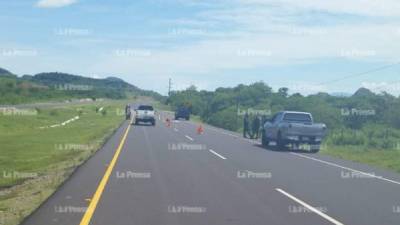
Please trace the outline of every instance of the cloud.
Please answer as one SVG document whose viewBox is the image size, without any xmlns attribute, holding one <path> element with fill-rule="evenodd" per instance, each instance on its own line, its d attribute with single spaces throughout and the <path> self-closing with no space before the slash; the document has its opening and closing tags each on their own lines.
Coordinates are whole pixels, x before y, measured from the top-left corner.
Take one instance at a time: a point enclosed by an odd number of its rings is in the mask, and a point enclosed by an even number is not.
<svg viewBox="0 0 400 225">
<path fill-rule="evenodd" d="M 359 15 L 372 16 L 400 16 L 400 2 L 396 0 L 350 0 L 352 1 L 344 0 L 327 1 L 325 0 L 295 0 L 297 1 L 289 0 L 237 0 L 240 4 L 245 5 L 260 5 L 258 6 L 283 5 L 290 7 L 311 11 L 321 11 L 333 13 L 342 13 Z"/>
<path fill-rule="evenodd" d="M 44 8 L 57 8 L 64 7 L 75 3 L 79 0 L 39 0 L 36 5 L 37 7 Z"/>
<path fill-rule="evenodd" d="M 120 71 L 124 69 L 123 73 L 136 72 L 147 75 L 158 74 L 211 74 L 227 70 L 238 70 L 269 66 L 279 66 L 314 63 L 322 60 L 339 59 L 356 62 L 374 62 L 383 63 L 397 61 L 400 48 L 397 36 L 393 34 L 397 25 L 387 24 L 385 25 L 369 25 L 359 26 L 345 25 L 333 27 L 319 28 L 282 26 L 278 32 L 270 34 L 266 33 L 255 34 L 226 39 L 210 39 L 199 42 L 166 49 L 152 49 L 149 57 L 140 57 L 136 55 L 126 57 L 111 55 L 100 61 L 96 66 L 101 72 L 108 69 Z"/>
<path fill-rule="evenodd" d="M 150 24 L 163 24 L 161 29 L 140 35 L 133 35 L 123 28 L 123 34 L 110 32 L 110 36 L 103 37 L 108 45 L 99 50 L 86 39 L 64 39 L 62 44 L 84 49 L 93 46 L 93 53 L 71 53 L 79 57 L 80 62 L 77 66 L 76 58 L 68 58 L 62 66 L 56 61 L 41 60 L 42 67 L 46 70 L 71 70 L 84 74 L 121 74 L 131 82 L 143 87 L 149 87 L 159 90 L 166 90 L 166 83 L 169 77 L 173 78 L 176 89 L 182 89 L 191 84 L 208 89 L 221 85 L 264 79 L 271 70 L 285 73 L 285 68 L 310 66 L 309 72 L 318 71 L 319 66 L 325 62 L 337 62 L 336 67 L 328 67 L 320 73 L 327 76 L 332 73 L 340 73 L 342 64 L 347 70 L 352 64 L 375 65 L 387 64 L 398 60 L 400 33 L 400 0 L 338 0 L 334 1 L 318 0 L 154 0 L 151 2 L 177 2 L 190 10 L 190 14 L 185 13 L 172 17 L 160 14 L 149 20 Z M 290 85 L 291 89 L 304 93 L 322 90 L 327 91 L 326 87 L 307 82 L 309 78 L 305 78 L 303 83 L 294 81 Z M 60 7 L 75 3 L 79 0 L 39 0 L 37 7 Z M 64 54 L 60 54 L 62 58 L 67 58 Z M 308 72 L 299 71 L 300 75 Z"/>
</svg>

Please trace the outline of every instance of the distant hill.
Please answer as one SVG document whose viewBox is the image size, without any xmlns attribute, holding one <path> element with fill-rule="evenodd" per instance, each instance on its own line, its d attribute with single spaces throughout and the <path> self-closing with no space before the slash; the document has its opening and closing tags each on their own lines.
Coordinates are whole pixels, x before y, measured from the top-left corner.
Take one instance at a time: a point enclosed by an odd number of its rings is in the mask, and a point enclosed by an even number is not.
<svg viewBox="0 0 400 225">
<path fill-rule="evenodd" d="M 354 94 L 353 96 L 356 97 L 362 97 L 375 96 L 375 94 L 373 92 L 366 88 L 359 88 Z"/>
<path fill-rule="evenodd" d="M 31 77 L 25 76 L 23 79 L 50 86 L 50 87 L 55 86 L 57 87 L 61 85 L 85 85 L 90 86 L 93 88 L 121 89 L 126 89 L 132 91 L 142 91 L 137 87 L 126 82 L 121 79 L 115 78 L 97 79 L 63 73 L 54 72 L 52 73 L 40 73 L 35 75 Z"/>
<path fill-rule="evenodd" d="M 2 68 L 0 68 L 0 77 L 9 77 L 16 78 L 17 76 L 13 74 L 7 70 L 6 70 Z"/>
<path fill-rule="evenodd" d="M 25 75 L 20 78 L 8 71 L 0 68 L 0 104 L 12 104 L 23 103 L 31 101 L 60 99 L 83 98 L 93 98 L 91 99 L 101 98 L 122 99 L 131 96 L 147 96 L 152 97 L 158 100 L 164 100 L 164 97 L 156 92 L 144 90 L 115 77 L 110 77 L 103 79 L 98 79 L 64 73 L 55 72 L 45 73 L 41 73 L 34 75 Z"/>
</svg>

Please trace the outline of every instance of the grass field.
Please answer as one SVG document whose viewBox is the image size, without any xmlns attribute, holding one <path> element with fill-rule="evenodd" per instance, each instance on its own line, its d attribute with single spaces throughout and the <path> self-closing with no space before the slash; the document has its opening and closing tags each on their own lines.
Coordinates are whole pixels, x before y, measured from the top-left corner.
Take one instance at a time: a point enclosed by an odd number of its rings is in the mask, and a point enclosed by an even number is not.
<svg viewBox="0 0 400 225">
<path fill-rule="evenodd" d="M 334 146 L 329 146 L 321 150 L 321 153 L 343 159 L 350 160 L 356 162 L 367 164 L 376 167 L 386 169 L 400 173 L 400 149 L 387 150 L 365 149 L 361 147 L 348 146 L 344 147 Z"/>
<path fill-rule="evenodd" d="M 0 112 L 0 224 L 18 224 L 22 219 L 43 202 L 73 171 L 77 166 L 81 164 L 97 150 L 101 147 L 104 142 L 124 120 L 124 105 L 128 102 L 127 101 L 108 101 L 92 103 L 60 106 L 48 106 L 40 108 L 33 108 L 16 111 Z M 51 128 L 49 126 L 61 123 L 77 116 L 80 118 L 67 124 Z"/>
</svg>

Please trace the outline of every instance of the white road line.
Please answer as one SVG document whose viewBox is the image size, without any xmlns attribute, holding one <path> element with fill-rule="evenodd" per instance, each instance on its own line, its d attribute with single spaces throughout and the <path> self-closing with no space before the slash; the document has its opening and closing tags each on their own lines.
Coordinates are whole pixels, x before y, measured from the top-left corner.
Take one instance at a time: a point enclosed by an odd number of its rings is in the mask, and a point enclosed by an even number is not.
<svg viewBox="0 0 400 225">
<path fill-rule="evenodd" d="M 333 163 L 325 161 L 311 157 L 302 155 L 297 153 L 291 153 L 291 154 L 304 158 L 312 160 L 328 165 L 339 168 L 362 174 L 374 178 L 381 180 L 386 181 L 391 183 L 400 185 L 400 182 L 398 181 L 391 180 L 380 176 L 377 176 L 373 174 L 364 172 L 347 167 L 343 166 Z"/>
<path fill-rule="evenodd" d="M 192 141 L 194 140 L 194 139 L 187 135 L 185 135 L 186 138 Z"/>
<path fill-rule="evenodd" d="M 226 160 L 227 159 L 223 156 L 214 151 L 215 150 L 209 149 L 210 152 L 222 159 Z"/>
<path fill-rule="evenodd" d="M 276 188 L 278 189 L 275 190 L 281 193 L 289 198 L 302 205 L 310 210 L 315 213 L 332 223 L 336 225 L 344 225 L 344 224 L 329 216 L 325 214 L 319 210 L 313 207 L 301 200 L 286 192 L 281 189 Z"/>
</svg>

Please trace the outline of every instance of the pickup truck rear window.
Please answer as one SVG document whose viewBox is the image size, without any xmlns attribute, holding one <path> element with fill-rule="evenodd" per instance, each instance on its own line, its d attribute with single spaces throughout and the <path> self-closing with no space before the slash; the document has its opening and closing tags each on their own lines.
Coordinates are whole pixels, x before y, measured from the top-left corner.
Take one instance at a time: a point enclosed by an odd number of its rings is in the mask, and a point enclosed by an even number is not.
<svg viewBox="0 0 400 225">
<path fill-rule="evenodd" d="M 154 110 L 152 106 L 148 106 L 142 105 L 143 106 L 139 106 L 138 109 L 138 110 L 142 110 L 153 111 Z"/>
<path fill-rule="evenodd" d="M 307 123 L 311 123 L 312 121 L 311 116 L 307 114 L 293 113 L 286 113 L 284 116 L 283 120 L 286 121 L 298 122 Z"/>
</svg>

